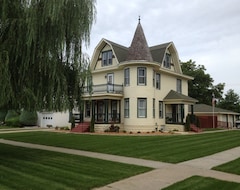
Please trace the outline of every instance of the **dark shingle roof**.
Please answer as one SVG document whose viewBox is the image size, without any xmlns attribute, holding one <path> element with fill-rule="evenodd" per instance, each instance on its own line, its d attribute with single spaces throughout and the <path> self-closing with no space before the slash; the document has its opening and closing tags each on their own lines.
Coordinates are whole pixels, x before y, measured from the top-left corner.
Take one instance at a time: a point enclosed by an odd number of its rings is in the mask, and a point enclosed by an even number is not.
<svg viewBox="0 0 240 190">
<path fill-rule="evenodd" d="M 141 22 L 139 22 L 134 35 L 131 45 L 129 48 L 129 50 L 128 55 L 126 60 L 128 61 L 133 60 L 138 60 L 153 61 L 153 59 L 147 43 L 142 27 L 140 23 Z"/>
<path fill-rule="evenodd" d="M 212 113 L 213 111 L 213 107 L 205 104 L 195 104 L 194 107 L 194 112 L 197 113 Z M 223 113 L 231 113 L 240 114 L 229 110 L 228 110 L 216 107 L 214 107 L 214 112 Z"/>
<path fill-rule="evenodd" d="M 195 103 L 199 101 L 195 99 L 190 97 L 177 92 L 173 90 L 171 90 L 166 96 L 163 100 L 169 102 L 180 102 L 178 103 L 182 102 L 189 103 Z"/>
<path fill-rule="evenodd" d="M 128 53 L 128 48 L 119 44 L 113 42 L 109 40 L 104 39 L 109 43 L 110 43 L 114 51 L 119 62 L 121 62 L 125 61 Z"/>
<path fill-rule="evenodd" d="M 164 58 L 165 53 L 167 48 L 171 43 L 172 42 L 167 42 L 169 43 L 166 43 L 158 45 L 151 47 L 150 46 L 150 51 L 152 55 L 153 60 L 156 62 L 162 63 Z"/>
</svg>

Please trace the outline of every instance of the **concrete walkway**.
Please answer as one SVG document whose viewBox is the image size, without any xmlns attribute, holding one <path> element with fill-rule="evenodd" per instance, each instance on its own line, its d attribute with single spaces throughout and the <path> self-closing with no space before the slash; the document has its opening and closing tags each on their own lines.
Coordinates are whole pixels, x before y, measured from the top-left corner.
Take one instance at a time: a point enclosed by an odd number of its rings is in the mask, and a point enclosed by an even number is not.
<svg viewBox="0 0 240 190">
<path fill-rule="evenodd" d="M 43 145 L 20 142 L 2 139 L 0 139 L 0 143 L 23 147 L 30 148 L 53 151 L 58 152 L 78 155 L 96 158 L 106 160 L 137 165 L 141 166 L 145 166 L 150 167 L 155 169 L 152 171 L 135 176 L 113 183 L 101 188 L 96 188 L 99 190 L 146 190 L 144 189 L 152 190 L 158 190 L 168 186 L 172 184 L 185 179 L 194 175 L 205 176 L 227 181 L 240 182 L 240 175 L 229 174 L 227 173 L 211 170 L 210 169 L 215 166 L 234 160 L 240 157 L 240 147 L 238 147 L 225 151 L 208 156 L 192 160 L 187 161 L 177 164 L 172 164 L 155 161 L 126 157 L 86 151 L 64 148 Z"/>
</svg>

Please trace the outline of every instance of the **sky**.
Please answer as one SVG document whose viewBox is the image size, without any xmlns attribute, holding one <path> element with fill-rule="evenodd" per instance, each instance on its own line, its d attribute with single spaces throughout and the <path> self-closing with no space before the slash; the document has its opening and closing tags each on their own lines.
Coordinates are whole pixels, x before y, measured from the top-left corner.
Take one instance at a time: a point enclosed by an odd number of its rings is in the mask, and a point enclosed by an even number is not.
<svg viewBox="0 0 240 190">
<path fill-rule="evenodd" d="M 206 69 L 206 73 L 210 74 L 214 81 L 214 85 L 225 82 L 224 95 L 229 89 L 233 89 L 236 94 L 240 95 L 240 0 L 113 0 L 97 0 L 96 5 L 96 20 L 92 27 L 90 41 L 90 46 L 84 51 L 91 57 L 95 48 L 102 38 L 104 38 L 127 47 L 130 46 L 140 16 L 143 29 L 149 46 L 153 46 L 172 41 L 175 44 L 180 60 L 184 62 L 191 60 L 195 61 L 197 65 L 204 65 Z"/>
</svg>

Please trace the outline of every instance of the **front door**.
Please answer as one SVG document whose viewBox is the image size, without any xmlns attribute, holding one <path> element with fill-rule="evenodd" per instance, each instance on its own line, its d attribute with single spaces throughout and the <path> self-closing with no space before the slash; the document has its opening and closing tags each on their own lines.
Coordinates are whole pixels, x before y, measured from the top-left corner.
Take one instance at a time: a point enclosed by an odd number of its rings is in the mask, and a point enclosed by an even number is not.
<svg viewBox="0 0 240 190">
<path fill-rule="evenodd" d="M 107 91 L 109 92 L 113 92 L 114 90 L 114 85 L 113 87 L 114 83 L 114 74 L 112 73 L 108 74 L 107 75 Z"/>
</svg>

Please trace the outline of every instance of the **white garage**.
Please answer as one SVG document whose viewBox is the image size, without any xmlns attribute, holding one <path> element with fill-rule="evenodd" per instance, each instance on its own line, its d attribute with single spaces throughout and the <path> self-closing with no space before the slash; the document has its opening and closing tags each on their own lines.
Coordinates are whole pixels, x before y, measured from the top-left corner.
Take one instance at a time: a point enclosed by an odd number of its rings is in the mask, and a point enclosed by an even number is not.
<svg viewBox="0 0 240 190">
<path fill-rule="evenodd" d="M 38 112 L 38 126 L 41 127 L 66 127 L 66 126 L 70 127 L 72 125 L 69 122 L 69 112 Z"/>
</svg>

